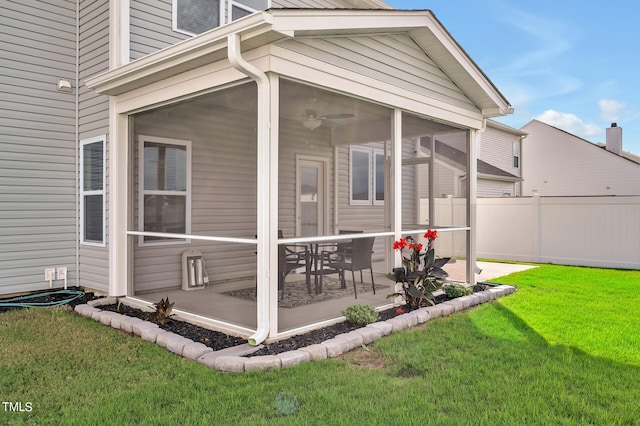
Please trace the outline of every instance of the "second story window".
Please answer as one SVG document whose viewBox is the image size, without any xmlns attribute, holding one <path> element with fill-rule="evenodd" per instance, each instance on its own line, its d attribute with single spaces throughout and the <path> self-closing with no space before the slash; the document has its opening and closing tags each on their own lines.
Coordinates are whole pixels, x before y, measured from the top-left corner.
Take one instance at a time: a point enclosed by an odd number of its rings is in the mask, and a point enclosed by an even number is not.
<svg viewBox="0 0 640 426">
<path fill-rule="evenodd" d="M 248 15 L 256 11 L 265 9 L 269 7 L 269 0 L 173 0 L 173 30 L 179 32 L 191 35 L 196 35 L 207 31 Z"/>
<path fill-rule="evenodd" d="M 513 144 L 513 167 L 515 168 L 519 168 L 520 166 L 520 141 L 514 141 Z"/>
</svg>

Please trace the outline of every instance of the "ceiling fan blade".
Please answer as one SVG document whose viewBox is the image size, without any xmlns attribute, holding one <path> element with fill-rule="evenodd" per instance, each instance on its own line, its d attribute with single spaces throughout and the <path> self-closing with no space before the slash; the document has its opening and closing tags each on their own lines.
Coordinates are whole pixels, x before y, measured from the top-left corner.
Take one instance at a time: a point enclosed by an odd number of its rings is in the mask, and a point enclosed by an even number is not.
<svg viewBox="0 0 640 426">
<path fill-rule="evenodd" d="M 348 113 L 344 113 L 340 114 L 332 114 L 321 116 L 318 118 L 327 119 L 338 119 L 353 118 L 354 116 L 354 114 Z"/>
</svg>

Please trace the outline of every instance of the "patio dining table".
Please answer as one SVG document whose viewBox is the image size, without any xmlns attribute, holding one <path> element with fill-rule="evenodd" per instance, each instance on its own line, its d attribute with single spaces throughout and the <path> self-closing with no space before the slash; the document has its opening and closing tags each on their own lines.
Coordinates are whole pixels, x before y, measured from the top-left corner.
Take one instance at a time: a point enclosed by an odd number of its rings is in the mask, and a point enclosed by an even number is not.
<svg viewBox="0 0 640 426">
<path fill-rule="evenodd" d="M 343 271 L 325 266 L 321 255 L 326 249 L 333 248 L 332 252 L 338 253 L 337 248 L 339 243 L 344 243 L 351 240 L 340 239 L 338 240 L 328 240 L 313 242 L 309 243 L 309 247 L 311 260 L 311 267 L 310 272 L 314 277 L 314 283 L 315 293 L 318 294 L 322 293 L 322 277 L 326 275 L 337 274 L 341 275 Z"/>
</svg>

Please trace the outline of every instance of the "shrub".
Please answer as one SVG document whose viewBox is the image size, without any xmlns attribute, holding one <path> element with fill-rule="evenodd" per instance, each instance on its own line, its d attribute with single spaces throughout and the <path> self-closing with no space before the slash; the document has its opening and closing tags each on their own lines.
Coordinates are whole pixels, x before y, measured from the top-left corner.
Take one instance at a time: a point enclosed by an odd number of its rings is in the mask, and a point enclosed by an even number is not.
<svg viewBox="0 0 640 426">
<path fill-rule="evenodd" d="M 173 307 L 175 303 L 169 302 L 168 295 L 166 299 L 162 298 L 160 302 L 154 304 L 156 310 L 153 314 L 153 318 L 157 324 L 163 325 L 170 321 L 171 314 Z"/>
<path fill-rule="evenodd" d="M 460 297 L 471 294 L 473 290 L 472 289 L 459 284 L 450 284 L 445 286 L 444 284 L 443 289 L 446 295 L 450 298 L 455 298 Z"/>
<path fill-rule="evenodd" d="M 363 304 L 357 304 L 349 307 L 344 311 L 342 313 L 350 323 L 363 326 L 377 321 L 379 319 L 379 315 L 377 311 L 372 306 Z"/>
</svg>

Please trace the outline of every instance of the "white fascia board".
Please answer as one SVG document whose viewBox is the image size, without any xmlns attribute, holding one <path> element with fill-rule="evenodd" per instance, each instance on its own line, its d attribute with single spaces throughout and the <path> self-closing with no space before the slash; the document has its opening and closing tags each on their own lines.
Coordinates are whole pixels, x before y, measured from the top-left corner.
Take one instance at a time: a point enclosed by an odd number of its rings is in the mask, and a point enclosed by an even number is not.
<svg viewBox="0 0 640 426">
<path fill-rule="evenodd" d="M 429 14 L 428 22 L 422 27 L 409 32 L 412 38 L 443 70 L 468 95 L 483 111 L 483 116 L 486 118 L 504 115 L 513 113 L 513 109 L 508 101 L 471 58 L 437 19 L 433 14 Z M 482 95 L 487 99 L 478 99 Z"/>
<path fill-rule="evenodd" d="M 295 36 L 306 35 L 314 35 L 321 36 L 329 34 L 334 35 L 347 35 L 353 33 L 357 34 L 406 32 L 415 29 L 424 27 L 430 21 L 433 16 L 431 12 L 426 10 L 394 10 L 346 9 L 273 9 L 269 11 L 273 17 L 273 27 L 274 31 L 293 32 Z"/>
<path fill-rule="evenodd" d="M 500 116 L 513 113 L 513 108 L 496 87 L 429 10 L 333 10 L 329 13 L 324 10 L 313 9 L 281 10 L 275 9 L 271 11 L 274 17 L 273 26 L 274 30 L 292 33 L 296 36 L 327 36 L 331 35 L 408 33 L 430 58 L 434 60 L 452 80 L 462 88 L 465 93 L 480 109 L 484 118 Z"/>
<path fill-rule="evenodd" d="M 502 176 L 480 173 L 477 174 L 478 179 L 482 179 L 494 181 L 509 182 L 520 182 L 524 180 L 525 179 L 518 177 L 514 177 Z"/>
<path fill-rule="evenodd" d="M 514 128 L 502 123 L 498 122 L 494 120 L 489 119 L 486 121 L 487 127 L 488 127 L 509 133 L 515 135 L 519 137 L 523 137 L 528 135 L 528 133 L 519 129 Z"/>
</svg>

